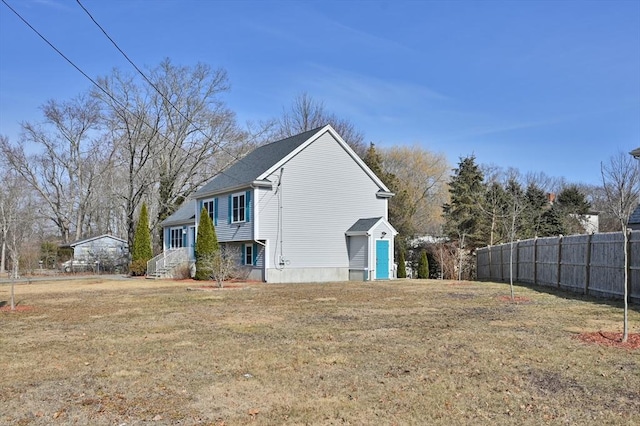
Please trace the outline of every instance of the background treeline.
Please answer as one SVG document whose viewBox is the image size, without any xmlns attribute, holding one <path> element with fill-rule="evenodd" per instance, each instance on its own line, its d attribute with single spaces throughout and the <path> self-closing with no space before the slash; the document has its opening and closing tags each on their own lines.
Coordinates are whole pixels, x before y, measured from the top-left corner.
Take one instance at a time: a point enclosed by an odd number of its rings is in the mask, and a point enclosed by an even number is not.
<svg viewBox="0 0 640 426">
<path fill-rule="evenodd" d="M 502 170 L 495 167 L 477 165 L 474 156 L 462 157 L 449 182 L 450 201 L 443 206 L 445 244 L 453 245 L 451 258 L 457 260 L 458 264 L 445 270 L 445 274 L 452 278 L 474 278 L 474 258 L 475 248 L 539 237 L 580 234 L 587 232 L 613 232 L 625 229 L 630 215 L 640 200 L 640 166 L 628 153 L 618 153 L 602 163 L 600 171 L 603 186 L 567 183 L 562 179 L 552 179 L 541 173 L 524 175 L 514 169 Z M 455 270 L 458 274 L 450 275 Z"/>
<path fill-rule="evenodd" d="M 50 266 L 52 248 L 88 237 L 109 233 L 128 240 L 131 248 L 142 204 L 146 204 L 154 252 L 160 252 L 162 234 L 158 225 L 206 182 L 257 146 L 330 123 L 396 195 L 389 202 L 389 220 L 399 232 L 397 247 L 416 271 L 423 249 L 428 255 L 429 276 L 453 277 L 463 269 L 458 249 L 471 250 L 475 247 L 503 242 L 514 236 L 520 238 L 581 232 L 581 216 L 591 210 L 604 211 L 608 201 L 603 188 L 564 182 L 541 174 L 521 176 L 517 171 L 476 164 L 474 157 L 464 157 L 453 171 L 445 156 L 417 146 L 387 146 L 383 140 L 374 145 L 352 122 L 327 110 L 323 102 L 303 92 L 283 106 L 274 104 L 274 116 L 268 120 L 240 123 L 224 97 L 231 87 L 226 70 L 199 63 L 193 66 L 176 65 L 168 59 L 138 75 L 117 70 L 95 79 L 98 85 L 70 99 L 46 101 L 41 107 L 42 119 L 36 122 L 24 121 L 18 141 L 0 135 L 0 271 L 6 270 L 8 264 L 22 264 L 21 268 L 35 268 L 40 260 Z M 614 230 L 619 223 L 600 214 L 600 230 Z M 549 192 L 557 194 L 554 205 L 548 203 Z"/>
</svg>

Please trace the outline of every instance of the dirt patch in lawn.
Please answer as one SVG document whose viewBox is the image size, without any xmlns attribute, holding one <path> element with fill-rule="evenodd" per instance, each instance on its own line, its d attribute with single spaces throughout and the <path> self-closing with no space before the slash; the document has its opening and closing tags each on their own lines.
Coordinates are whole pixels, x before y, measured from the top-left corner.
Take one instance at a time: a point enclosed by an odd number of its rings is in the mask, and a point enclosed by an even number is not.
<svg viewBox="0 0 640 426">
<path fill-rule="evenodd" d="M 597 331 L 599 332 L 592 332 L 579 334 L 576 338 L 586 343 L 593 343 L 605 346 L 636 350 L 640 349 L 640 333 L 629 333 L 627 342 L 622 342 L 623 333 Z"/>
</svg>

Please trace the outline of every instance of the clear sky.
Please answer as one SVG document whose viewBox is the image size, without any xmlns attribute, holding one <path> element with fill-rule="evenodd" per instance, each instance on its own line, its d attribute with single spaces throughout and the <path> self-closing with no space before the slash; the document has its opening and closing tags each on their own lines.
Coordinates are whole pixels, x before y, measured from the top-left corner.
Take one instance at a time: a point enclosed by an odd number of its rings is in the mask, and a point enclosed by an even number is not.
<svg viewBox="0 0 640 426">
<path fill-rule="evenodd" d="M 167 56 L 176 65 L 191 65 L 200 62 L 227 69 L 232 89 L 224 98 L 242 121 L 275 117 L 302 91 L 323 102 L 328 110 L 352 121 L 366 135 L 366 141 L 382 146 L 418 144 L 445 155 L 454 166 L 460 157 L 475 153 L 478 162 L 565 177 L 568 181 L 600 184 L 600 163 L 621 150 L 627 151 L 640 146 L 640 0 L 574 1 L 308 1 L 80 0 L 86 8 L 139 67 L 154 67 Z M 0 3 L 0 133 L 17 140 L 20 122 L 41 120 L 39 107 L 49 99 L 67 100 L 91 87 L 91 83 L 50 48 L 4 4 Z M 114 67 L 135 72 L 74 0 L 0 0 L 6 2 L 91 77 L 108 75 Z"/>
</svg>

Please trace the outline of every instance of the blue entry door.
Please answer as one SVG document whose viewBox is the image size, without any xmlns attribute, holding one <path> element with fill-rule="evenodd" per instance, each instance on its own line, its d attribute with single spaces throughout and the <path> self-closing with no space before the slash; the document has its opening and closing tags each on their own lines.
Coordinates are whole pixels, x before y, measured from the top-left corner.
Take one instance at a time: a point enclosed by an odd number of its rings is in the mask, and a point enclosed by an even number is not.
<svg viewBox="0 0 640 426">
<path fill-rule="evenodd" d="M 376 240 L 376 279 L 389 279 L 389 240 Z"/>
</svg>

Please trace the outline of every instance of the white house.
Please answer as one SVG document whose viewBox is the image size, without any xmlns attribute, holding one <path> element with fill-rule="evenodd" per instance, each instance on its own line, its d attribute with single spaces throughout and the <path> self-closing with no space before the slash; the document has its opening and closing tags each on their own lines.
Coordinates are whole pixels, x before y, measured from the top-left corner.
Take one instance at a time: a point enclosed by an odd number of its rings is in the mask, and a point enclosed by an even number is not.
<svg viewBox="0 0 640 426">
<path fill-rule="evenodd" d="M 193 249 L 200 212 L 204 207 L 213 220 L 219 242 L 238 252 L 239 262 L 245 270 L 248 279 L 274 283 L 387 279 L 392 278 L 395 229 L 388 223 L 388 201 L 393 195 L 384 184 L 351 149 L 330 125 L 258 147 L 195 192 L 194 199 L 163 222 L 165 252 L 184 250 L 193 260 Z"/>
</svg>

